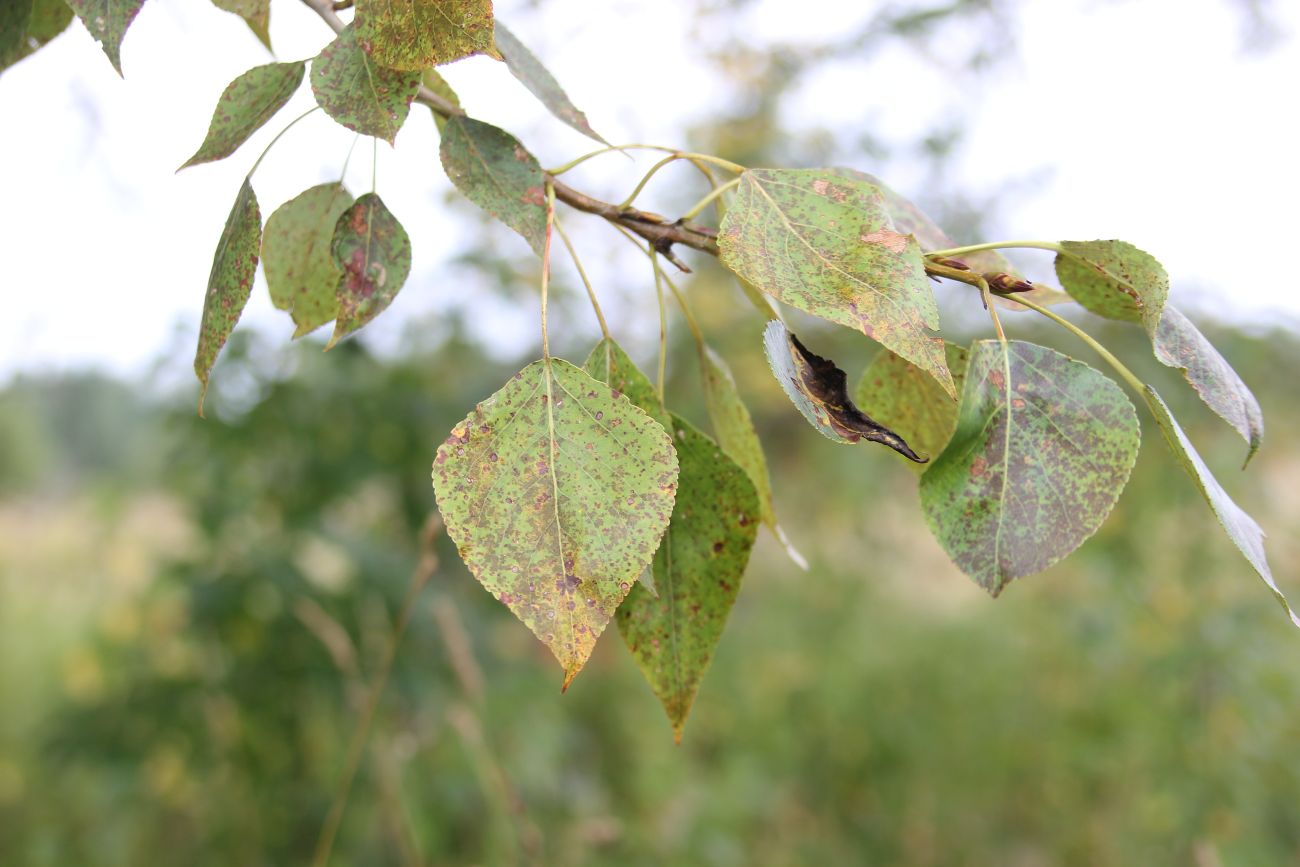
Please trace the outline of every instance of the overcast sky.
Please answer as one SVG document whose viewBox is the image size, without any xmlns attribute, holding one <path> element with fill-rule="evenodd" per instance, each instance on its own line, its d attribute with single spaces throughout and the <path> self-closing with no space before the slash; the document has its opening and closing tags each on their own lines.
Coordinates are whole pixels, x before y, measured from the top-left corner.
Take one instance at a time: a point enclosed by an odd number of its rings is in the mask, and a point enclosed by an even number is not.
<svg viewBox="0 0 1300 867">
<path fill-rule="evenodd" d="M 1300 76 L 1300 3 L 1277 4 L 1278 37 L 1266 51 L 1244 51 L 1240 13 L 1224 0 L 1055 0 L 1023 3 L 1015 23 L 1019 55 L 976 83 L 923 61 L 900 46 L 862 64 L 846 63 L 819 73 L 788 106 L 790 124 L 865 125 L 886 140 L 912 137 L 943 110 L 966 111 L 970 125 L 956 168 L 967 189 L 995 191 L 1009 178 L 1042 177 L 996 221 L 999 238 L 1124 238 L 1160 257 L 1173 277 L 1174 297 L 1193 310 L 1229 309 L 1235 319 L 1261 323 L 1300 322 L 1300 294 L 1290 261 L 1300 178 L 1294 166 L 1293 89 Z M 173 173 L 203 139 L 215 100 L 229 79 L 270 58 L 237 18 L 194 0 L 148 0 L 124 42 L 122 81 L 80 24 L 0 77 L 4 180 L 5 316 L 0 319 L 0 380 L 22 370 L 96 365 L 129 375 L 170 349 L 178 368 L 188 368 L 214 245 L 244 173 L 276 129 L 312 104 L 309 87 L 232 159 Z M 552 0 L 541 14 L 521 3 L 498 2 L 498 12 L 543 60 L 609 140 L 681 144 L 686 125 L 710 115 L 719 97 L 669 2 Z M 365 330 L 382 345 L 418 315 L 469 303 L 485 305 L 492 329 L 534 329 L 535 312 L 473 295 L 471 278 L 447 262 L 480 227 L 461 211 L 448 215 L 431 117 L 417 106 L 394 148 L 378 146 L 378 191 L 411 232 L 415 259 L 411 279 L 391 310 Z M 548 166 L 591 149 L 590 142 L 551 120 L 499 63 L 476 57 L 444 70 L 473 113 L 517 132 Z M 318 112 L 289 133 L 254 178 L 264 217 L 308 185 L 335 179 L 354 136 Z M 828 20 L 847 26 L 843 2 L 769 0 L 753 4 L 710 37 L 753 43 L 815 41 Z M 300 4 L 276 0 L 271 33 L 281 59 L 313 56 L 332 35 Z M 597 191 L 619 199 L 640 173 L 616 156 L 582 176 Z M 288 339 L 293 327 L 270 304 L 260 277 L 244 322 Z M 370 189 L 372 150 L 367 140 L 356 149 L 347 180 L 356 193 Z M 596 258 L 592 268 L 598 279 L 618 279 L 619 261 Z M 888 178 L 904 193 L 920 179 Z"/>
</svg>

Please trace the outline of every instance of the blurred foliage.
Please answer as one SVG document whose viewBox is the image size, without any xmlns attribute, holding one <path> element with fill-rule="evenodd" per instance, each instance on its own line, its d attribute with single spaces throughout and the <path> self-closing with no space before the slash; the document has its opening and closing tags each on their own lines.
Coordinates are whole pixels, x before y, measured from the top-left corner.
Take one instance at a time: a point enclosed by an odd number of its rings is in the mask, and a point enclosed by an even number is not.
<svg viewBox="0 0 1300 867">
<path fill-rule="evenodd" d="M 884 448 L 841 449 L 812 434 L 764 378 L 752 323 L 742 349 L 728 349 L 772 455 L 778 508 L 814 570 L 800 573 L 764 538 L 680 749 L 656 702 L 613 632 L 566 696 L 542 647 L 467 575 L 444 538 L 437 543 L 441 564 L 403 642 L 335 851 L 336 864 L 1281 864 L 1300 859 L 1300 770 L 1289 756 L 1300 738 L 1294 632 L 1225 539 L 1150 427 L 1136 474 L 1110 521 L 1074 558 L 991 602 L 945 561 L 917 511 L 914 477 Z M 40 545 L 50 525 L 20 520 L 43 495 L 9 484 L 0 519 L 0 863 L 7 865 L 306 864 L 335 788 L 349 737 L 415 562 L 414 540 L 433 505 L 427 470 L 435 446 L 458 418 L 513 371 L 452 340 L 428 356 L 382 363 L 351 342 L 326 355 L 300 345 L 280 375 L 266 376 L 256 343 L 238 339 L 207 423 L 195 418 L 188 399 L 169 409 L 101 381 L 120 414 L 114 441 L 154 455 L 142 464 L 110 452 L 74 460 L 94 431 L 68 432 L 57 407 L 88 404 L 83 380 L 25 380 L 0 394 L 4 407 L 21 398 L 28 438 L 55 464 L 117 486 L 110 505 L 80 517 L 80 530 L 141 552 L 133 572 L 115 571 L 92 545 L 48 576 L 15 554 Z M 1300 522 L 1300 451 L 1287 433 L 1300 411 L 1275 368 L 1300 362 L 1300 339 L 1212 334 L 1260 393 L 1273 434 L 1245 478 L 1228 482 L 1269 531 L 1282 585 L 1294 585 Z M 1148 367 L 1216 468 L 1239 462 L 1240 441 L 1152 360 Z M 707 417 L 692 401 L 693 360 L 684 353 L 669 387 L 696 422 Z M 1135 363 L 1150 355 L 1137 328 L 1103 333 Z M 1017 333 L 1081 354 L 1018 316 Z M 59 501 L 75 516 L 76 484 Z M 862 342 L 843 362 L 855 376 Z"/>
</svg>

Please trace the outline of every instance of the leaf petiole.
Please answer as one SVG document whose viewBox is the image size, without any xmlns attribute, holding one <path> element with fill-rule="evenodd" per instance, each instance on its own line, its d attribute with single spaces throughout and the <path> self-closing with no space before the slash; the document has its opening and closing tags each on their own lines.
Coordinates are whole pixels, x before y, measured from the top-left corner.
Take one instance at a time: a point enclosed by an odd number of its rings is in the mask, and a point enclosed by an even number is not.
<svg viewBox="0 0 1300 867">
<path fill-rule="evenodd" d="M 1144 395 L 1146 386 L 1133 372 L 1093 337 L 1073 323 L 1044 307 L 1013 294 L 1012 295 L 1000 296 L 1033 310 L 1046 317 L 1072 333 L 1088 345 L 1109 364 L 1134 391 Z"/>
<path fill-rule="evenodd" d="M 1011 248 L 1025 248 L 1042 249 L 1057 252 L 1062 252 L 1061 246 L 1058 242 L 1027 240 L 1013 240 L 1011 241 L 1003 241 L 989 242 L 932 251 L 925 253 L 926 258 L 936 258 L 951 257 L 988 250 Z"/>
<path fill-rule="evenodd" d="M 716 187 L 679 218 L 681 221 L 691 220 L 722 195 L 734 188 L 740 183 L 741 178 L 737 177 L 720 186 Z"/>
<path fill-rule="evenodd" d="M 566 248 L 578 272 L 586 290 L 594 312 L 598 321 L 603 337 L 607 340 L 612 340 L 608 327 L 591 282 L 572 243 L 564 229 L 557 215 L 554 219 L 554 226 Z"/>
<path fill-rule="evenodd" d="M 297 124 L 300 121 L 321 108 L 318 106 L 314 106 L 288 123 L 268 144 L 259 156 L 248 173 L 247 178 L 251 178 L 273 146 L 279 141 L 281 137 Z"/>
</svg>

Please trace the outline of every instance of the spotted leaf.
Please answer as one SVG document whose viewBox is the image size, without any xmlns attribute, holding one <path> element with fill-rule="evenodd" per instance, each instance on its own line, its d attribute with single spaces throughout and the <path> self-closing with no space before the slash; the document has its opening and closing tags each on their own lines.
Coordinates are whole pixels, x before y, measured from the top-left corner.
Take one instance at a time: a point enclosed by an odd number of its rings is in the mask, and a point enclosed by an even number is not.
<svg viewBox="0 0 1300 867">
<path fill-rule="evenodd" d="M 523 236 L 540 256 L 546 235 L 545 178 L 538 161 L 512 135 L 494 126 L 466 117 L 448 118 L 443 128 L 440 150 L 442 164 L 453 184 L 470 200 Z"/>
<path fill-rule="evenodd" d="M 679 466 L 670 438 L 660 425 L 609 387 L 563 360 L 553 359 L 531 363 L 454 428 L 433 463 L 433 483 L 440 512 L 464 562 L 484 587 L 501 601 L 545 643 L 563 667 L 565 687 L 588 660 L 597 639 L 653 556 L 672 514 Z"/>
<path fill-rule="evenodd" d="M 1154 339 L 1169 292 L 1169 278 L 1160 263 L 1150 255 L 1126 242 L 1115 240 L 1098 240 L 1085 242 L 1063 241 L 1055 261 L 1057 275 L 1064 289 L 1087 310 L 1106 318 L 1140 323 Z"/>
<path fill-rule="evenodd" d="M 199 411 L 201 416 L 212 366 L 238 321 L 249 296 L 258 261 L 262 228 L 259 205 L 247 177 L 241 186 L 218 243 L 206 291 L 194 368 L 202 387 L 199 402 Z"/>
<path fill-rule="evenodd" d="M 420 74 L 385 68 L 364 51 L 353 24 L 349 25 L 311 63 L 311 86 L 317 102 L 325 112 L 344 126 L 359 133 L 377 137 L 392 143 L 405 120 L 420 84 Z"/>
<path fill-rule="evenodd" d="M 366 52 L 376 64 L 387 69 L 419 72 L 431 66 L 448 63 L 474 54 L 491 52 L 493 41 L 493 13 L 491 0 L 356 0 L 356 32 Z"/>
<path fill-rule="evenodd" d="M 333 258 L 332 245 L 336 226 L 340 217 L 354 202 L 352 195 L 340 183 L 327 183 L 312 187 L 279 207 L 267 220 L 262 245 L 262 264 L 272 302 L 277 308 L 289 311 L 296 328 L 294 338 L 299 337 L 336 318 L 339 306 L 336 294 L 342 273 Z"/>
<path fill-rule="evenodd" d="M 1224 531 L 1269 588 L 1295 625 L 1300 626 L 1300 618 L 1292 609 L 1274 579 L 1264 551 L 1264 534 L 1258 524 L 1232 500 L 1213 475 L 1172 415 L 1161 397 L 1148 385 L 1144 391 L 1144 397 L 1166 442 L 1216 516 Z"/>
<path fill-rule="evenodd" d="M 368 193 L 359 198 L 337 218 L 333 233 L 331 254 L 339 275 L 336 286 L 337 315 L 335 329 L 326 348 L 330 348 L 341 339 L 366 324 L 388 307 L 404 284 L 411 268 L 411 248 L 408 234 L 376 193 Z"/>
<path fill-rule="evenodd" d="M 720 229 L 719 242 L 722 263 L 763 291 L 788 304 L 834 322 L 858 329 L 931 374 L 954 397 L 955 389 L 944 362 L 943 342 L 927 332 L 938 327 L 938 312 L 924 267 L 921 249 L 915 238 L 895 231 L 880 190 L 872 184 L 839 175 L 833 170 L 787 170 L 757 169 L 745 171 Z"/>
<path fill-rule="evenodd" d="M 126 32 L 141 8 L 145 0 L 67 0 L 68 4 L 81 20 L 94 39 L 101 43 L 101 47 L 117 72 L 121 75 L 120 47 Z"/>
<path fill-rule="evenodd" d="M 934 533 L 955 563 L 995 597 L 1013 580 L 1042 571 L 1074 550 L 1095 532 L 1110 511 L 1126 483 L 1138 451 L 1139 429 L 1134 408 L 1117 384 L 1090 367 L 1048 348 L 1024 342 L 977 341 L 971 349 L 955 430 L 946 448 L 921 477 L 921 504 Z"/>
<path fill-rule="evenodd" d="M 593 130 L 583 112 L 576 108 L 558 82 L 531 52 L 506 26 L 499 21 L 495 22 L 495 44 L 511 73 L 556 117 L 577 131 L 603 144 L 609 143 Z"/>
<path fill-rule="evenodd" d="M 205 139 L 196 153 L 183 164 L 181 168 L 222 159 L 230 155 L 269 120 L 289 100 L 300 84 L 305 72 L 305 62 L 269 64 L 252 68 L 239 76 L 227 86 L 218 101 Z"/>
<path fill-rule="evenodd" d="M 957 420 L 957 402 L 939 387 L 933 378 L 887 349 L 878 354 L 863 374 L 854 393 L 854 400 L 881 424 L 894 431 L 923 456 L 935 457 L 941 452 L 951 438 Z M 969 353 L 965 348 L 949 343 L 945 347 L 948 367 L 959 390 L 963 386 Z M 923 472 L 924 467 L 911 462 L 913 468 Z"/>
</svg>

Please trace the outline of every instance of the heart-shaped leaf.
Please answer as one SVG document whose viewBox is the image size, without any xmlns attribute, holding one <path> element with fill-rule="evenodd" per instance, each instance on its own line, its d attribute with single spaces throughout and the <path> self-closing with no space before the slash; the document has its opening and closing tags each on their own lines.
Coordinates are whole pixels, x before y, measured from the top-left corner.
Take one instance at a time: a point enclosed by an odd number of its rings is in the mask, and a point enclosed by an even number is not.
<svg viewBox="0 0 1300 867">
<path fill-rule="evenodd" d="M 673 511 L 679 465 L 670 438 L 658 423 L 606 386 L 564 360 L 546 359 L 527 366 L 453 429 L 433 463 L 433 483 L 440 512 L 464 562 L 486 589 L 499 599 L 549 647 L 565 671 L 565 687 L 585 663 L 604 628 L 654 554 Z"/>
<path fill-rule="evenodd" d="M 864 373 L 854 393 L 854 400 L 869 411 L 877 421 L 895 432 L 920 454 L 930 457 L 938 456 L 950 440 L 957 421 L 957 402 L 942 390 L 933 379 L 914 365 L 891 352 L 883 350 L 873 360 Z M 945 347 L 948 367 L 959 390 L 963 387 L 969 352 L 964 348 L 948 342 Z M 921 465 L 910 463 L 918 471 L 925 470 Z"/>
<path fill-rule="evenodd" d="M 1231 366 L 1186 316 L 1172 306 L 1166 305 L 1152 344 L 1156 358 L 1166 365 L 1180 370 L 1206 405 L 1238 431 L 1249 447 L 1246 463 L 1253 457 L 1260 445 L 1263 433 L 1262 411 L 1254 395 Z"/>
<path fill-rule="evenodd" d="M 262 229 L 259 206 L 250 181 L 246 178 L 240 188 L 216 249 L 205 297 L 194 368 L 202 386 L 198 411 L 202 415 L 211 370 L 217 357 L 237 323 L 248 300 L 258 261 Z"/>
<path fill-rule="evenodd" d="M 933 375 L 943 388 L 955 396 L 955 389 L 944 362 L 943 341 L 927 333 L 939 326 L 938 313 L 916 238 L 895 231 L 879 189 L 864 181 L 844 177 L 831 170 L 787 170 L 755 169 L 744 172 L 719 234 L 720 260 L 738 275 L 779 300 L 810 313 L 859 330 Z"/>
<path fill-rule="evenodd" d="M 680 418 L 664 412 L 648 379 L 612 341 L 606 339 L 591 352 L 586 369 L 599 379 L 601 374 L 650 415 L 668 420 L 680 466 L 678 494 L 670 522 L 651 566 L 656 593 L 635 585 L 617 612 L 622 637 L 667 713 L 677 741 L 734 602 L 757 534 L 759 506 L 757 494 L 743 469 L 730 459 L 711 439 Z"/>
<path fill-rule="evenodd" d="M 577 109 L 554 77 L 500 20 L 495 22 L 495 44 L 510 71 L 553 115 L 574 129 L 603 144 L 609 143 L 592 129 L 584 113 Z"/>
<path fill-rule="evenodd" d="M 393 143 L 408 114 L 410 104 L 417 93 L 420 83 L 420 73 L 395 70 L 381 66 L 364 50 L 353 25 L 348 25 L 311 63 L 311 86 L 317 102 L 325 112 L 344 126 L 359 133 L 377 137 Z"/>
<path fill-rule="evenodd" d="M 339 276 L 336 288 L 337 314 L 335 329 L 326 348 L 330 348 L 341 339 L 369 322 L 387 308 L 403 286 L 411 268 L 411 248 L 408 234 L 376 193 L 362 195 L 337 218 L 331 244 L 331 254 Z"/>
<path fill-rule="evenodd" d="M 277 308 L 289 311 L 296 326 L 294 337 L 299 337 L 336 318 L 338 310 L 337 290 L 342 276 L 332 256 L 332 245 L 336 226 L 340 217 L 353 203 L 353 196 L 339 183 L 327 183 L 312 187 L 280 206 L 267 220 L 262 243 L 262 264 L 272 302 Z"/>
<path fill-rule="evenodd" d="M 252 68 L 239 76 L 227 86 L 218 101 L 205 139 L 197 152 L 179 168 L 222 159 L 230 155 L 273 116 L 291 97 L 301 83 L 305 70 L 305 62 L 274 63 Z"/>
<path fill-rule="evenodd" d="M 387 69 L 418 72 L 432 66 L 448 63 L 475 54 L 491 51 L 493 42 L 493 12 L 491 0 L 357 0 L 355 25 L 362 47 L 377 65 Z"/>
<path fill-rule="evenodd" d="M 512 135 L 496 127 L 467 117 L 458 116 L 447 119 L 442 131 L 440 154 L 445 171 L 455 186 L 470 200 L 523 236 L 538 254 L 542 253 L 546 232 L 545 178 L 539 163 Z"/>
<path fill-rule="evenodd" d="M 1117 240 L 1098 240 L 1085 242 L 1063 241 L 1055 261 L 1057 275 L 1064 289 L 1087 310 L 1106 318 L 1141 323 L 1154 339 L 1169 292 L 1168 275 L 1154 257 L 1126 242 Z"/>
<path fill-rule="evenodd" d="M 1144 388 L 1144 397 L 1166 442 L 1216 516 L 1227 535 L 1269 588 L 1295 625 L 1300 626 L 1300 618 L 1292 609 L 1273 578 L 1264 549 L 1264 534 L 1259 525 L 1230 498 L 1210 471 L 1170 412 L 1163 400 L 1149 385 Z"/>
<path fill-rule="evenodd" d="M 862 413 L 847 395 L 846 374 L 832 362 L 812 353 L 780 321 L 771 320 L 765 330 L 764 339 L 765 352 L 774 375 L 791 401 L 812 426 L 829 439 L 842 444 L 854 444 L 862 440 L 881 443 L 916 462 L 924 462 L 900 436 Z"/>
<path fill-rule="evenodd" d="M 143 4 L 144 0 L 67 0 L 67 3 L 82 21 L 93 38 L 100 43 L 103 50 L 117 72 L 122 75 L 120 48 L 124 36 Z"/>
<path fill-rule="evenodd" d="M 1074 550 L 1096 531 L 1110 511 L 1126 483 L 1137 454 L 1140 433 L 1134 408 L 1117 384 L 1090 367 L 1053 350 L 1025 342 L 977 341 L 971 349 L 955 432 L 946 448 L 920 479 L 921 504 L 934 533 L 955 563 L 995 597 L 1012 580 L 1042 571 Z"/>
</svg>

